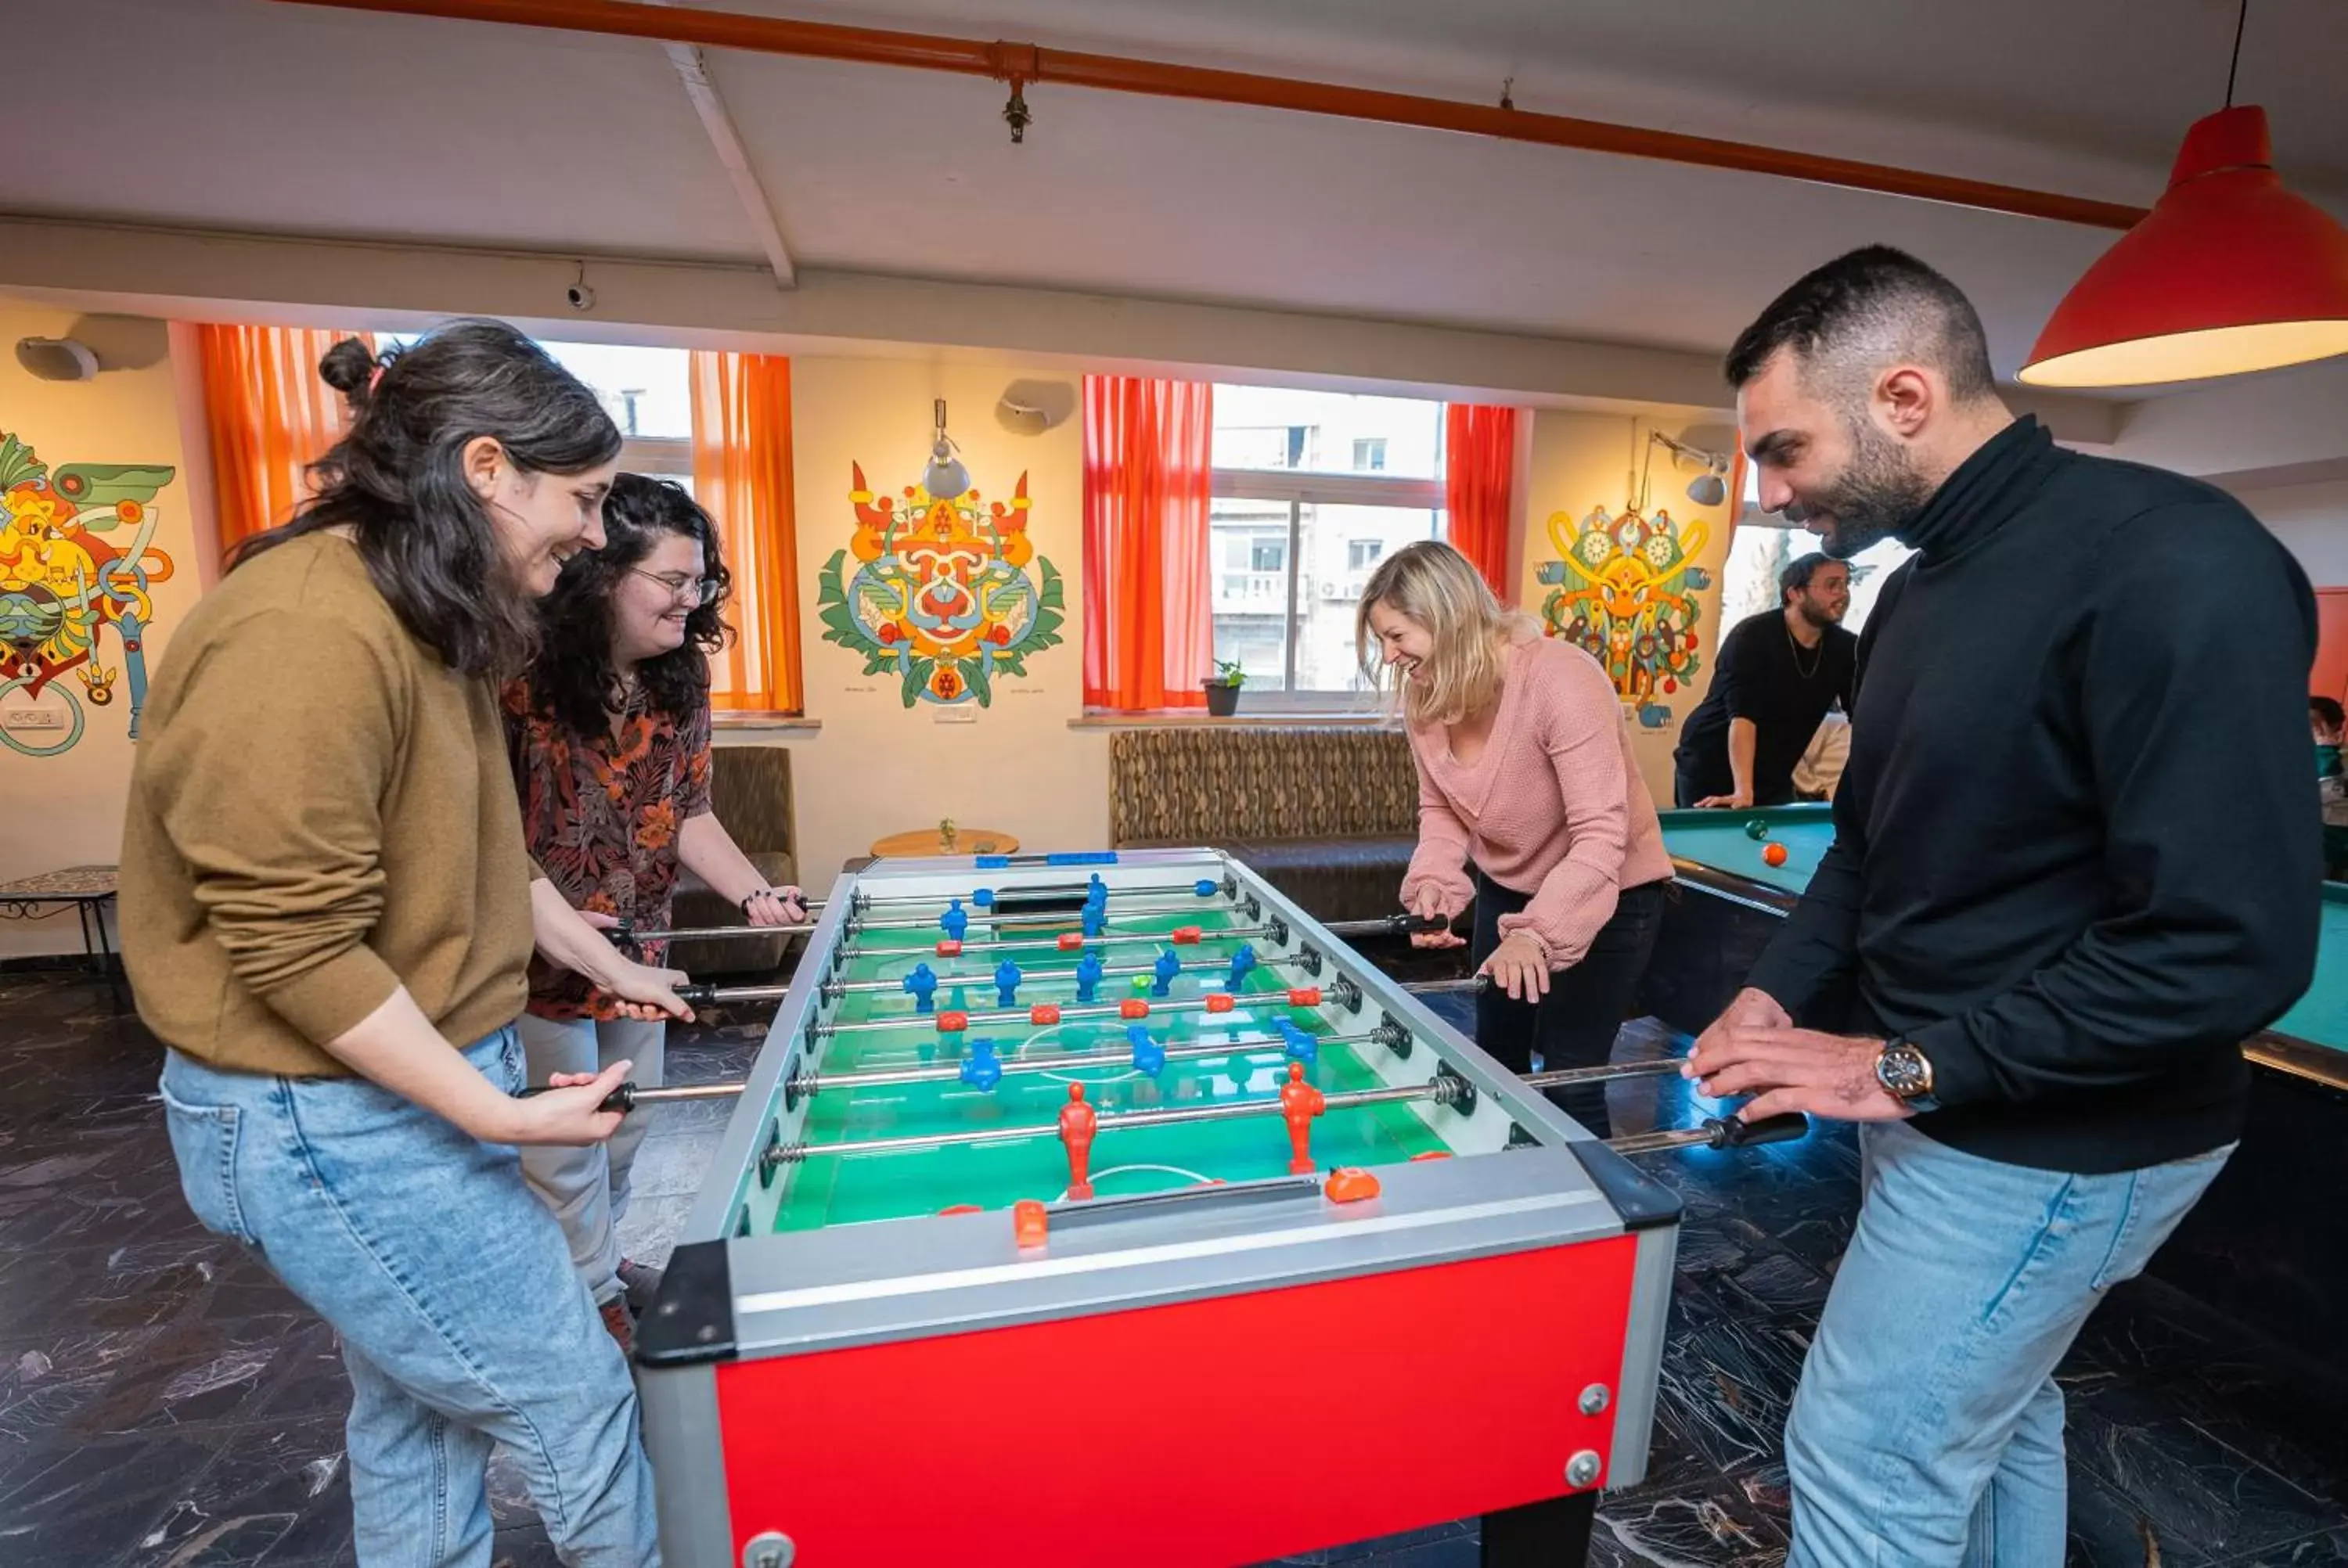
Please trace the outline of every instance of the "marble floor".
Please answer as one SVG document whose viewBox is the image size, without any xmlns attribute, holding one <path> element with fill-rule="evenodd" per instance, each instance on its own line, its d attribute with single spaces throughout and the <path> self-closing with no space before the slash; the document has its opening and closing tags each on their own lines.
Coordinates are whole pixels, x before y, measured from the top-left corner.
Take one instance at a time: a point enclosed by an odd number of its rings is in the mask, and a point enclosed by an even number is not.
<svg viewBox="0 0 2348 1568">
<path fill-rule="evenodd" d="M 156 1042 L 98 986 L 62 974 L 0 972 L 0 1563 L 8 1568 L 309 1568 L 353 1561 L 341 1421 L 348 1397 L 331 1333 L 231 1244 L 201 1231 L 184 1209 L 154 1092 Z M 2348 1564 L 2348 1400 L 2328 1369 L 2295 1365 L 2156 1283 L 2123 1286 L 2091 1322 L 2060 1374 L 2071 1398 L 2072 1563 L 2104 1568 Z M 1794 1380 L 1856 1206 L 1856 1150 L 1844 1132 L 1821 1130 L 1801 1143 L 1724 1154 L 1680 1153 L 1649 1162 L 1688 1202 L 1654 1453 L 1646 1484 L 1602 1506 L 1591 1560 L 1598 1564 L 1768 1564 L 1783 1560 L 1787 1512 L 1778 1437 Z M 671 1107 L 645 1143 L 623 1239 L 633 1255 L 657 1261 L 681 1222 L 725 1112 Z M 1472 1522 L 1292 1560 L 1389 1568 L 1464 1568 L 1477 1558 Z M 673 1077 L 708 1081 L 739 1074 L 757 1048 L 761 1020 L 697 1027 L 671 1046 Z M 530 1568 L 556 1562 L 510 1471 L 492 1471 L 499 1563 Z M 1683 1123 L 1695 1113 L 1677 1081 L 1614 1086 L 1616 1130 Z M 1619 1046 L 1629 1056 L 1674 1049 L 1660 1030 L 1632 1026 Z"/>
</svg>

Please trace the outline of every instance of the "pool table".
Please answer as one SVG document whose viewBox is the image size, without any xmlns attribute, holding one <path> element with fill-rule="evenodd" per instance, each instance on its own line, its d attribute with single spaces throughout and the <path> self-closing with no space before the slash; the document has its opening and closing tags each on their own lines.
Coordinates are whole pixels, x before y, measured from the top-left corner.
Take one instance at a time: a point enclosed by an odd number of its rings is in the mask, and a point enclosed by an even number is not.
<svg viewBox="0 0 2348 1568">
<path fill-rule="evenodd" d="M 2152 1266 L 2151 1274 L 2326 1364 L 2333 1361 L 2348 1283 L 2348 885 L 2324 885 L 2317 976 L 2308 994 L 2272 1026 L 2242 1043 L 2253 1079 L 2248 1125 L 2239 1152 Z M 1818 804 L 1755 810 L 1677 810 L 1660 814 L 1676 881 L 1645 987 L 1644 1009 L 1687 1033 L 1702 1030 L 1735 993 L 1834 840 L 1828 805 Z M 1771 842 L 1786 846 L 1785 862 L 1773 867 L 1763 857 Z"/>
</svg>

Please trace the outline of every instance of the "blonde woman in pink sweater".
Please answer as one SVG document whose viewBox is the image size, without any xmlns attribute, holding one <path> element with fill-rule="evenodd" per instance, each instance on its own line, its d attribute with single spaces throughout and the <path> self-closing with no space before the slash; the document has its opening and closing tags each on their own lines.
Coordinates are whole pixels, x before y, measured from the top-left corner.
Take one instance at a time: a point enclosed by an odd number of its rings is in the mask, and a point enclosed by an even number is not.
<svg viewBox="0 0 2348 1568">
<path fill-rule="evenodd" d="M 1536 1050 L 1548 1069 L 1604 1062 L 1632 1001 L 1663 917 L 1664 887 L 1672 874 L 1654 806 L 1635 764 L 1616 693 L 1599 664 L 1579 647 L 1540 637 L 1529 620 L 1504 610 L 1475 568 L 1453 547 L 1430 540 L 1389 555 L 1371 576 L 1357 611 L 1357 640 L 1365 666 L 1397 690 L 1420 779 L 1420 840 L 1400 893 L 1412 913 L 1451 919 L 1474 906 L 1473 962 L 1491 982 L 1478 999 L 1477 1043 L 1511 1071 L 1529 1071 Z M 1559 1103 L 1599 1137 L 1610 1132 L 1601 1087 L 1560 1093 Z M 1420 946 L 1459 946 L 1460 937 L 1444 930 L 1414 938 Z"/>
</svg>

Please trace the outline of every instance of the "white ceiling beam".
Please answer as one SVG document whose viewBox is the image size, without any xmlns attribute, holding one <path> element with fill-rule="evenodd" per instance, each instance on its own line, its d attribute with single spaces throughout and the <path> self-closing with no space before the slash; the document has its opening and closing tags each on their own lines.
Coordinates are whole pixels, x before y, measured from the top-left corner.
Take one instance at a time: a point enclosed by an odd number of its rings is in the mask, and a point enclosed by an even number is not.
<svg viewBox="0 0 2348 1568">
<path fill-rule="evenodd" d="M 733 187 L 745 217 L 761 248 L 778 286 L 786 290 L 797 287 L 797 268 L 781 231 L 774 202 L 757 177 L 731 116 L 711 76 L 702 51 L 692 45 L 667 43 L 662 46 L 700 121 L 713 150 Z"/>
</svg>

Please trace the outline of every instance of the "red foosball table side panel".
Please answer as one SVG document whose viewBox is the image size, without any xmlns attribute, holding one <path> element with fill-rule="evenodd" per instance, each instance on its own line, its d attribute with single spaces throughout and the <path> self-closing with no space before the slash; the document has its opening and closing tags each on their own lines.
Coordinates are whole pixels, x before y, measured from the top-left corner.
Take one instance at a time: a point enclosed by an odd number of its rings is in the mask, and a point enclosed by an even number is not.
<svg viewBox="0 0 2348 1568">
<path fill-rule="evenodd" d="M 1593 1382 L 1620 1394 L 1637 1238 L 1622 1236 L 1532 1252 L 1163 1306 L 835 1351 L 724 1363 L 716 1385 L 735 1554 L 757 1532 L 779 1530 L 797 1544 L 796 1568 L 931 1568 L 948 1563 L 1133 1568 L 1244 1563 L 1366 1538 L 1560 1495 L 1569 1457 L 1590 1449 L 1609 1463 L 1614 1409 L 1584 1416 L 1577 1400 Z"/>
</svg>

